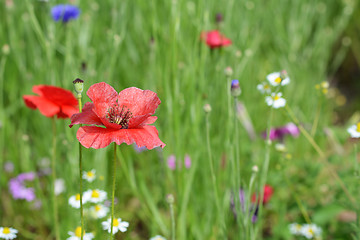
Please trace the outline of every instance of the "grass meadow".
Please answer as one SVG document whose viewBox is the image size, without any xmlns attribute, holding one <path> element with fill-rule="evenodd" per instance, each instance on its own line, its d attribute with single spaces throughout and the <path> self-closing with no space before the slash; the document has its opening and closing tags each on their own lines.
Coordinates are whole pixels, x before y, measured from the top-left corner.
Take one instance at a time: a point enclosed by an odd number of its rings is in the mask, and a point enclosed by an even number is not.
<svg viewBox="0 0 360 240">
<path fill-rule="evenodd" d="M 140 152 L 132 145 L 120 144 L 98 149 L 82 147 L 82 171 L 96 170 L 95 180 L 91 182 L 82 179 L 82 190 L 97 189 L 107 192 L 106 205 L 110 210 L 105 217 L 97 218 L 90 213 L 94 203 L 83 203 L 83 225 L 86 233 L 92 233 L 97 240 L 110 239 L 109 233 L 101 226 L 111 215 L 113 171 L 116 170 L 114 216 L 130 223 L 126 231 L 114 234 L 113 239 L 152 240 L 285 239 L 360 239 L 359 173 L 356 137 L 352 139 L 347 129 L 360 120 L 356 101 L 346 101 L 347 96 L 337 89 L 339 80 L 334 78 L 350 51 L 359 60 L 359 5 L 356 0 L 304 0 L 300 1 L 248 0 L 185 0 L 133 0 L 73 1 L 1 0 L 0 5 L 0 223 L 4 240 L 5 227 L 17 229 L 17 239 L 30 240 L 68 239 L 81 223 L 80 210 L 69 205 L 69 198 L 80 192 L 78 124 L 69 129 L 70 119 L 50 118 L 25 106 L 23 95 L 36 95 L 31 91 L 34 85 L 52 85 L 73 91 L 73 80 L 77 78 L 84 80 L 82 104 L 91 101 L 85 92 L 94 84 L 104 81 L 118 92 L 131 86 L 156 92 L 161 101 L 155 113 L 158 118 L 154 124 L 165 147 Z M 265 81 L 269 73 L 285 70 L 291 82 L 287 85 L 274 87 L 274 92 L 282 92 L 287 105 L 279 108 L 268 106 L 264 95 L 256 87 Z M 25 187 L 32 188 L 36 197 L 31 200 L 15 199 L 9 187 L 11 180 L 23 173 L 34 173 L 32 178 L 24 182 Z M 80 16 L 65 23 L 53 20 L 50 9 L 57 4 L 72 4 L 81 10 Z M 201 33 L 216 29 L 233 42 L 229 46 L 210 48 L 201 38 Z M 292 123 L 298 133 L 271 140 L 270 130 Z M 297 232 L 290 227 L 294 223 L 318 227 L 305 233 Z M 241 93 L 238 97 L 231 93 L 231 83 L 235 78 L 239 81 Z M 59 180 L 57 186 L 59 194 L 54 197 L 54 173 Z M 272 187 L 270 192 L 264 191 L 264 184 Z M 114 168 L 114 146 L 117 148 Z"/>
</svg>

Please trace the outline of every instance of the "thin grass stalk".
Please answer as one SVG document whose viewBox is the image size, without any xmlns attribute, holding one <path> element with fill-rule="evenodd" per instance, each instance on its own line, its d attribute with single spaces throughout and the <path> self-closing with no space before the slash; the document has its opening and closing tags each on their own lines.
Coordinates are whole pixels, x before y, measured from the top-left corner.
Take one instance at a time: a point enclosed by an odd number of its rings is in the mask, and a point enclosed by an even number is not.
<svg viewBox="0 0 360 240">
<path fill-rule="evenodd" d="M 116 170 L 116 143 L 114 141 L 114 150 L 113 167 L 113 174 L 112 191 L 112 201 L 111 206 L 112 204 L 111 211 L 111 224 L 110 229 L 111 227 L 110 234 L 110 240 L 112 240 L 113 234 L 113 230 L 114 212 L 114 204 L 115 192 L 115 188 Z"/>
<path fill-rule="evenodd" d="M 83 203 L 82 198 L 83 198 L 82 194 L 83 190 L 82 171 L 82 146 L 80 142 L 79 143 L 79 175 L 80 193 L 80 210 L 81 228 L 81 232 L 80 237 L 81 235 L 81 240 L 83 240 L 84 227 L 83 208 Z M 82 104 L 81 95 L 77 98 L 78 100 L 79 110 L 80 114 L 82 111 Z M 80 128 L 82 125 L 83 124 L 80 124 Z"/>
<path fill-rule="evenodd" d="M 55 115 L 52 119 L 52 130 L 53 134 L 52 147 L 51 169 L 52 169 L 52 191 L 53 211 L 53 217 L 55 230 L 55 234 L 56 240 L 60 240 L 59 224 L 58 219 L 58 205 L 56 196 L 55 191 L 56 171 L 55 163 L 56 159 L 56 144 L 57 140 L 56 131 L 56 125 L 55 118 L 56 116 Z"/>
</svg>

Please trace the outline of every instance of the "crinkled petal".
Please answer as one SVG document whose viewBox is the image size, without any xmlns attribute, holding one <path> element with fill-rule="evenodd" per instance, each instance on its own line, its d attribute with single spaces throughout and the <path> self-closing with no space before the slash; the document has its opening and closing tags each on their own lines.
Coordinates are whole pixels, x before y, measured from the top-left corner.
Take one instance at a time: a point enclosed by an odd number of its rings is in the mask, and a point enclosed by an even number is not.
<svg viewBox="0 0 360 240">
<path fill-rule="evenodd" d="M 62 106 L 61 107 L 61 112 L 66 116 L 63 118 L 69 118 L 74 114 L 78 113 L 78 108 L 73 106 L 68 105 L 64 105 Z"/>
<path fill-rule="evenodd" d="M 92 126 L 86 126 L 80 127 L 77 133 L 77 138 L 82 145 L 87 148 L 93 148 L 97 149 L 107 147 L 110 143 L 114 142 L 119 145 L 125 143 L 128 145 L 135 143 L 140 147 L 144 146 L 149 149 L 160 146 L 162 148 L 166 145 L 158 138 L 158 132 L 154 126 L 145 125 L 141 128 L 135 129 L 110 129 Z"/>
<path fill-rule="evenodd" d="M 129 122 L 129 128 L 134 128 L 139 125 L 149 117 L 154 114 L 156 109 L 161 102 L 156 93 L 152 91 L 148 90 L 142 90 L 138 88 L 134 87 L 129 88 L 125 89 L 119 93 L 118 100 L 118 104 L 121 106 L 125 106 L 129 109 L 133 116 Z"/>
<path fill-rule="evenodd" d="M 116 126 L 115 125 L 110 123 L 106 117 L 108 109 L 115 104 L 118 96 L 118 94 L 114 88 L 108 84 L 104 82 L 103 82 L 92 85 L 88 90 L 87 93 L 88 97 L 93 101 L 94 106 L 93 110 L 95 113 L 101 120 L 104 125 L 111 128 L 115 128 Z"/>
<path fill-rule="evenodd" d="M 60 112 L 60 107 L 57 105 L 51 102 L 43 97 L 27 95 L 26 94 L 23 98 L 27 106 L 32 109 L 39 109 L 40 112 L 47 117 L 51 117 L 55 115 Z"/>
<path fill-rule="evenodd" d="M 94 104 L 89 102 L 87 102 L 82 110 L 82 112 L 80 113 L 75 114 L 71 116 L 71 124 L 69 125 L 70 129 L 73 125 L 78 124 L 98 125 L 103 125 L 102 121 L 101 120 L 95 113 L 93 110 Z"/>
</svg>

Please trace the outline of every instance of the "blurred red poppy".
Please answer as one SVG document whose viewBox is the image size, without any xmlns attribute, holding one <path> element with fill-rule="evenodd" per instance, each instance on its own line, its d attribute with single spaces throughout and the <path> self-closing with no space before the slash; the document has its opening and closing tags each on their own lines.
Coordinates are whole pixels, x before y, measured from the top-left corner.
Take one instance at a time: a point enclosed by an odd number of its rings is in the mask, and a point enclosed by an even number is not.
<svg viewBox="0 0 360 240">
<path fill-rule="evenodd" d="M 103 148 L 114 142 L 119 145 L 124 142 L 129 145 L 135 143 L 139 147 L 145 147 L 149 149 L 156 147 L 163 147 L 166 145 L 159 139 L 157 129 L 153 126 L 147 125 L 154 123 L 158 117 L 152 116 L 161 102 L 156 93 L 149 90 L 143 90 L 133 87 L 125 89 L 118 94 L 114 88 L 103 82 L 92 85 L 88 90 L 87 95 L 92 101 L 85 104 L 82 113 L 75 114 L 71 118 L 71 122 L 70 127 L 76 124 L 85 124 L 94 126 L 81 126 L 77 132 L 77 138 L 82 145 L 87 148 L 91 147 L 96 149 Z"/>
<path fill-rule="evenodd" d="M 205 41 L 207 45 L 211 48 L 215 48 L 224 47 L 232 44 L 232 41 L 224 36 L 220 34 L 218 30 L 214 30 L 212 31 L 206 32 L 202 32 L 201 35 L 201 40 Z"/>
<path fill-rule="evenodd" d="M 269 185 L 265 185 L 264 188 L 264 193 L 263 204 L 264 204 L 268 203 L 271 198 L 273 194 L 273 188 Z M 257 197 L 255 193 L 252 196 L 251 200 L 253 203 L 258 202 L 261 200 L 257 200 Z"/>
<path fill-rule="evenodd" d="M 32 88 L 33 92 L 39 95 L 39 96 L 28 95 L 24 95 L 23 98 L 26 106 L 32 109 L 38 109 L 44 116 L 48 117 L 52 117 L 56 115 L 59 118 L 70 118 L 74 114 L 78 112 L 78 101 L 74 96 L 71 91 L 58 87 L 46 85 L 37 85 Z"/>
</svg>

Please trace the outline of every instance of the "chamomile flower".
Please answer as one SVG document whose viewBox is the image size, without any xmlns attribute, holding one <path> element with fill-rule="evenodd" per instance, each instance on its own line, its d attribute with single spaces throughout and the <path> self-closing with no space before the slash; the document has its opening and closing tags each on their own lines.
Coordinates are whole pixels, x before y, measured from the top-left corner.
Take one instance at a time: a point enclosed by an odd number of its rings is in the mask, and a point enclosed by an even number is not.
<svg viewBox="0 0 360 240">
<path fill-rule="evenodd" d="M 77 227 L 74 232 L 69 231 L 68 233 L 70 236 L 70 237 L 66 239 L 69 240 L 80 240 L 81 238 L 81 227 Z M 85 231 L 83 231 L 83 240 L 92 240 L 94 238 L 94 234 L 92 233 L 85 233 Z"/>
<path fill-rule="evenodd" d="M 14 239 L 17 237 L 16 235 L 18 232 L 19 231 L 13 228 L 5 227 L 0 227 L 0 239 L 5 239 L 9 240 Z"/>
<path fill-rule="evenodd" d="M 268 106 L 272 106 L 272 107 L 277 109 L 278 108 L 284 107 L 286 104 L 286 100 L 280 96 L 282 96 L 282 93 L 280 92 L 278 93 L 272 93 L 271 96 L 267 96 L 265 99 L 266 102 Z"/>
<path fill-rule="evenodd" d="M 69 204 L 73 207 L 78 209 L 79 207 L 80 209 L 80 194 L 76 194 L 76 195 L 71 196 L 68 201 Z M 85 194 L 83 194 L 82 199 L 82 203 L 85 204 L 88 200 L 88 196 L 85 196 Z"/>
<path fill-rule="evenodd" d="M 319 237 L 321 234 L 321 228 L 319 227 L 315 224 L 304 224 L 301 229 L 301 234 L 308 239 L 311 239 L 315 237 Z"/>
<path fill-rule="evenodd" d="M 91 169 L 93 170 L 86 172 L 87 171 L 83 171 L 83 173 L 82 178 L 88 181 L 89 182 L 90 182 L 94 181 L 96 177 L 95 172 L 96 174 L 96 170 L 95 169 Z"/>
<path fill-rule="evenodd" d="M 148 240 L 166 240 L 166 238 L 160 235 L 157 235 L 153 237 Z"/>
<path fill-rule="evenodd" d="M 289 225 L 289 229 L 291 234 L 296 235 L 302 235 L 301 231 L 302 229 L 302 225 L 297 223 L 293 223 Z"/>
<path fill-rule="evenodd" d="M 270 94 L 271 90 L 271 87 L 267 82 L 263 82 L 263 83 L 257 85 L 257 89 L 263 94 Z"/>
<path fill-rule="evenodd" d="M 322 93 L 326 95 L 328 92 L 329 87 L 329 83 L 326 81 L 321 82 L 320 84 L 316 84 L 315 87 L 316 89 L 321 91 Z"/>
<path fill-rule="evenodd" d="M 284 86 L 290 83 L 290 78 L 287 76 L 287 72 L 283 70 L 284 71 L 279 72 L 275 72 L 270 74 L 266 77 L 269 82 L 272 86 L 280 86 L 278 85 Z"/>
<path fill-rule="evenodd" d="M 360 138 L 360 122 L 356 123 L 358 124 L 353 125 L 347 129 L 348 133 L 350 134 L 352 138 Z"/>
<path fill-rule="evenodd" d="M 93 216 L 95 218 L 102 218 L 106 216 L 110 209 L 102 204 L 98 204 L 90 208 L 90 212 L 91 216 Z"/>
<path fill-rule="evenodd" d="M 84 192 L 84 196 L 89 202 L 96 203 L 103 202 L 107 197 L 107 193 L 104 191 L 97 189 L 91 190 L 91 189 Z"/>
<path fill-rule="evenodd" d="M 113 221 L 113 234 L 116 234 L 118 231 L 125 232 L 127 231 L 127 227 L 129 227 L 129 223 L 125 221 L 121 221 L 121 218 L 114 218 Z M 110 218 L 106 221 L 102 222 L 103 229 L 108 231 L 110 234 L 111 230 L 111 218 Z"/>
</svg>

